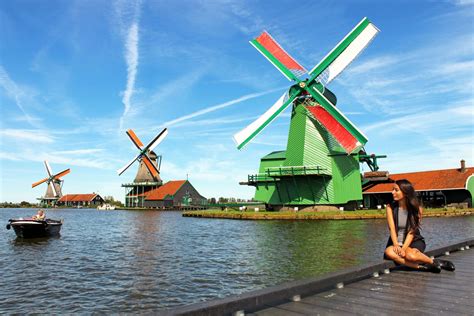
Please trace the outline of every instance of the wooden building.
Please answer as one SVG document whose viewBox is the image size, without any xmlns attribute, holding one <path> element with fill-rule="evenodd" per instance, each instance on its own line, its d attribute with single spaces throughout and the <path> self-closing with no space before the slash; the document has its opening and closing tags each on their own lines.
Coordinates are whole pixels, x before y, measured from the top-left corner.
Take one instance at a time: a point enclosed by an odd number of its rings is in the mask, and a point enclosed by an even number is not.
<svg viewBox="0 0 474 316">
<path fill-rule="evenodd" d="M 91 194 L 70 194 L 64 195 L 57 201 L 57 205 L 59 206 L 74 207 L 95 208 L 105 202 L 103 198 L 97 194 L 93 193 Z"/>
<path fill-rule="evenodd" d="M 144 207 L 148 208 L 171 209 L 200 208 L 203 208 L 207 206 L 207 199 L 201 195 L 199 193 L 188 180 L 176 180 L 174 181 L 169 181 L 163 185 L 146 193 L 144 197 Z"/>
<path fill-rule="evenodd" d="M 465 163 L 462 159 L 460 168 L 395 174 L 390 175 L 389 181 L 385 183 L 375 183 L 364 186 L 363 190 L 364 206 L 370 208 L 374 208 L 378 205 L 382 205 L 390 203 L 393 199 L 391 192 L 393 187 L 393 182 L 402 179 L 407 179 L 413 184 L 419 198 L 425 207 L 440 207 L 452 204 L 460 204 L 469 207 L 473 207 L 474 185 L 474 167 L 465 167 Z"/>
</svg>

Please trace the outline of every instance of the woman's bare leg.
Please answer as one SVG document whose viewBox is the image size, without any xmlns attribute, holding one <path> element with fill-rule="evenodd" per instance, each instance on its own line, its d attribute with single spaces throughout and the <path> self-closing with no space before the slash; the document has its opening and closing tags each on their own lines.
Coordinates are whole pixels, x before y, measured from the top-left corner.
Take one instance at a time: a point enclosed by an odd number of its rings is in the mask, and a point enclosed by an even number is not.
<svg viewBox="0 0 474 316">
<path fill-rule="evenodd" d="M 405 257 L 406 261 L 409 261 L 415 263 L 424 263 L 431 264 L 433 263 L 433 259 L 432 259 L 417 249 L 408 247 L 405 252 Z"/>
<path fill-rule="evenodd" d="M 404 258 L 399 256 L 393 249 L 393 246 L 390 246 L 386 248 L 385 253 L 387 257 L 399 264 L 407 266 L 411 268 L 418 269 L 419 267 L 418 263 L 409 261 Z"/>
</svg>

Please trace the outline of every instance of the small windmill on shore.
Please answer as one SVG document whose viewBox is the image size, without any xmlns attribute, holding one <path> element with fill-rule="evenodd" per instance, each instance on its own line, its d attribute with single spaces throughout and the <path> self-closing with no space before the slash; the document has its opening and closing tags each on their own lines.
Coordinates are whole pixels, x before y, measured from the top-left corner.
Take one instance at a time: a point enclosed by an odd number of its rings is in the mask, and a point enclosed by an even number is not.
<svg viewBox="0 0 474 316">
<path fill-rule="evenodd" d="M 44 196 L 38 199 L 42 205 L 47 206 L 53 206 L 57 203 L 55 202 L 62 197 L 62 187 L 64 180 L 61 180 L 61 177 L 65 176 L 66 174 L 70 173 L 70 169 L 66 169 L 56 174 L 53 174 L 52 170 L 48 162 L 49 161 L 43 161 L 48 175 L 49 176 L 45 178 L 32 184 L 32 188 L 33 188 L 43 183 L 47 183 L 47 187 L 46 192 Z"/>
<path fill-rule="evenodd" d="M 131 128 L 126 133 L 132 142 L 140 152 L 131 161 L 117 171 L 118 175 L 120 175 L 126 171 L 135 161 L 139 161 L 139 167 L 133 183 L 122 184 L 126 191 L 125 196 L 125 207 L 143 207 L 145 194 L 149 191 L 161 186 L 163 182 L 160 175 L 161 160 L 162 156 L 157 154 L 153 151 L 157 146 L 167 136 L 168 132 L 167 128 L 165 128 L 155 137 L 150 142 L 147 146 L 145 146 Z"/>
<path fill-rule="evenodd" d="M 378 29 L 366 17 L 309 72 L 284 50 L 268 33 L 264 32 L 250 43 L 289 80 L 296 82 L 264 114 L 233 136 L 239 150 L 246 145 L 288 107 L 292 105 L 291 119 L 287 147 L 285 151 L 273 152 L 262 158 L 258 174 L 248 176 L 248 181 L 240 183 L 256 187 L 255 199 L 277 208 L 288 206 L 345 205 L 362 199 L 360 168 L 359 164 L 364 160 L 371 159 L 368 155 L 359 156 L 368 139 L 336 106 L 337 98 L 327 87 L 368 45 L 378 33 Z"/>
</svg>

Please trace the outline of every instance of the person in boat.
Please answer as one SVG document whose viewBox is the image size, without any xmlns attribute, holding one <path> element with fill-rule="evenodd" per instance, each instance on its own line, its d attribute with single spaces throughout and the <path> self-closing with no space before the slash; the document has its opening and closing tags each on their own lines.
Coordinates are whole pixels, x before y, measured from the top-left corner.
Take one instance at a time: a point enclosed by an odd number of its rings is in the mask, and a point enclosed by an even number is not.
<svg viewBox="0 0 474 316">
<path fill-rule="evenodd" d="M 446 260 L 436 259 L 432 259 L 423 253 L 426 247 L 425 241 L 420 232 L 421 228 L 422 208 L 416 196 L 414 185 L 405 179 L 395 181 L 392 191 L 394 201 L 386 206 L 386 214 L 390 235 L 388 239 L 383 258 L 392 260 L 398 264 L 407 266 L 411 268 L 438 273 L 443 269 L 450 271 L 454 271 L 455 267 L 453 263 Z"/>
<path fill-rule="evenodd" d="M 35 220 L 45 220 L 45 212 L 41 209 L 39 210 L 38 210 L 37 214 L 32 217 L 34 221 Z"/>
</svg>

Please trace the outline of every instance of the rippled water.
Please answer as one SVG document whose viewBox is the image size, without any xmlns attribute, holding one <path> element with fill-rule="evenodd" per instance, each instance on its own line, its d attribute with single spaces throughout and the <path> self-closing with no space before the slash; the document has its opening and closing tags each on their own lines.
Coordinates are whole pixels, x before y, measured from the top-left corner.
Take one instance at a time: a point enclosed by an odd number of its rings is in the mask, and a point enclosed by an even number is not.
<svg viewBox="0 0 474 316">
<path fill-rule="evenodd" d="M 47 210 L 48 217 L 65 219 L 60 238 L 26 240 L 16 239 L 14 232 L 3 227 L 0 234 L 0 313 L 88 313 L 92 312 L 111 313 L 123 312 L 146 313 L 262 288 L 291 280 L 320 275 L 365 263 L 380 261 L 387 237 L 387 228 L 384 220 L 318 221 L 246 221 L 181 217 L 181 212 L 137 211 L 101 211 L 85 209 Z M 424 219 L 423 233 L 430 249 L 474 236 L 474 216 Z M 31 216 L 36 212 L 31 209 L 0 209 L 0 223 L 6 224 L 9 218 Z"/>
</svg>

